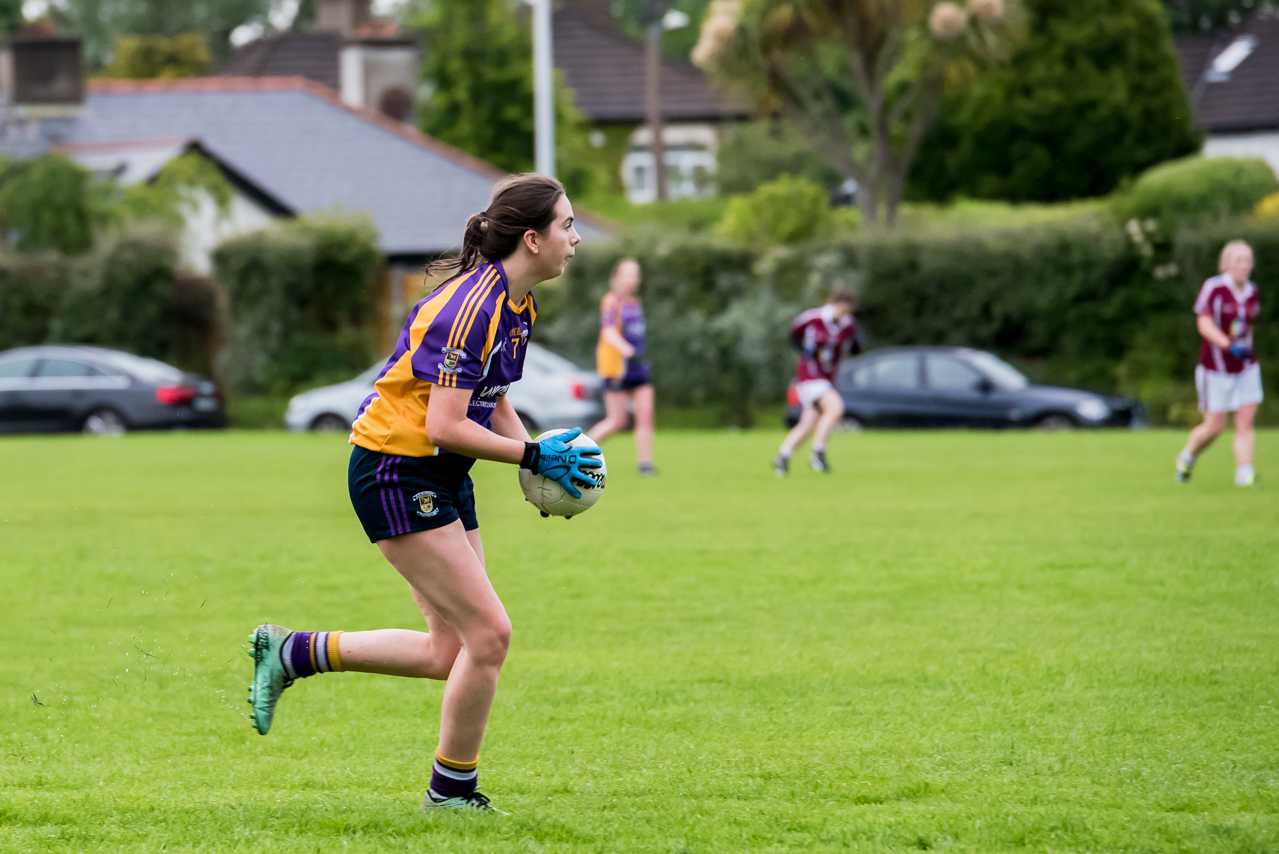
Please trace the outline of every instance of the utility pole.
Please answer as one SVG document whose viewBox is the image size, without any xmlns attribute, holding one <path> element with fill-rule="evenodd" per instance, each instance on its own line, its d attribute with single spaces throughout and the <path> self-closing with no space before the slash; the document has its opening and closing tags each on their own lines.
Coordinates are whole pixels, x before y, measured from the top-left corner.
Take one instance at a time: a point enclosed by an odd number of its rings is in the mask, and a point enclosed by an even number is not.
<svg viewBox="0 0 1279 854">
<path fill-rule="evenodd" d="M 552 15 L 551 0 L 529 0 L 532 7 L 533 21 L 533 46 L 535 117 L 535 167 L 537 172 L 552 177 L 556 174 L 555 128 L 553 76 Z"/>
<path fill-rule="evenodd" d="M 650 131 L 650 149 L 653 155 L 656 198 L 657 202 L 665 202 L 668 198 L 666 175 L 660 78 L 661 74 L 661 37 L 663 30 L 663 19 L 666 9 L 661 0 L 650 0 L 645 52 L 645 76 L 646 118 Z"/>
</svg>

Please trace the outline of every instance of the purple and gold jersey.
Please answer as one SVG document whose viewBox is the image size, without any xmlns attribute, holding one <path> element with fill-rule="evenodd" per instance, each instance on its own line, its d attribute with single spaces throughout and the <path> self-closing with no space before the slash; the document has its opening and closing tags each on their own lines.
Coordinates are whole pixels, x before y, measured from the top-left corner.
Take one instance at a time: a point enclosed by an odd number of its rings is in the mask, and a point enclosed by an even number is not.
<svg viewBox="0 0 1279 854">
<path fill-rule="evenodd" d="M 530 293 L 518 306 L 509 301 L 507 276 L 499 263 L 486 264 L 449 282 L 415 305 L 408 315 L 394 351 L 375 384 L 375 391 L 363 404 L 353 426 L 349 442 L 383 454 L 418 457 L 449 453 L 431 444 L 424 429 L 431 391 L 436 385 L 473 390 L 466 418 L 491 429 L 491 416 L 499 400 L 522 375 L 529 333 L 536 316 L 536 304 Z"/>
</svg>

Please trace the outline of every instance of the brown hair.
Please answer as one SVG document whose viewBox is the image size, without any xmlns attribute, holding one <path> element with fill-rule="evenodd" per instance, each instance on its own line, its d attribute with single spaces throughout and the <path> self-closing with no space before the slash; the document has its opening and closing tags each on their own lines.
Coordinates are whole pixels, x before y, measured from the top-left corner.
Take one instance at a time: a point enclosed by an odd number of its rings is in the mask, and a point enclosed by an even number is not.
<svg viewBox="0 0 1279 854">
<path fill-rule="evenodd" d="M 856 306 L 858 301 L 855 293 L 849 288 L 842 286 L 837 286 L 830 291 L 827 301 L 827 303 L 842 303 L 854 307 Z"/>
<path fill-rule="evenodd" d="M 632 256 L 625 256 L 616 261 L 610 272 L 609 281 L 612 282 L 616 277 L 620 269 L 624 264 L 633 263 L 639 266 L 638 259 Z"/>
<path fill-rule="evenodd" d="M 506 177 L 496 184 L 486 210 L 469 218 L 464 234 L 461 251 L 455 258 L 441 258 L 428 263 L 425 270 L 427 277 L 453 271 L 461 273 L 508 256 L 516 249 L 528 230 L 542 232 L 553 222 L 557 203 L 565 193 L 563 185 L 553 178 L 535 173 L 523 173 Z"/>
</svg>

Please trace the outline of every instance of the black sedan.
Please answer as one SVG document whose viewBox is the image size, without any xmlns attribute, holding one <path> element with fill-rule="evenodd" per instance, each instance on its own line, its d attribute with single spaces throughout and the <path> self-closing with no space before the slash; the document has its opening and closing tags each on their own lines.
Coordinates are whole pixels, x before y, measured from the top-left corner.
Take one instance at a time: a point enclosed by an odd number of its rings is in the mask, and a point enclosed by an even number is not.
<svg viewBox="0 0 1279 854">
<path fill-rule="evenodd" d="M 127 430 L 181 427 L 222 427 L 227 423 L 224 406 L 215 384 L 206 379 L 157 361 L 103 348 L 80 346 L 41 346 L 15 349 L 0 353 L 0 433 L 74 431 L 105 435 L 120 434 Z"/>
<path fill-rule="evenodd" d="M 1019 371 L 990 353 L 967 348 L 939 347 L 902 347 L 877 350 L 842 363 L 835 385 L 845 401 L 845 427 L 1035 427 L 1055 429 L 1088 426 L 1132 426 L 1139 413 L 1139 406 L 1131 400 L 1104 396 L 1079 390 L 1031 384 Z M 797 422 L 800 410 L 793 387 L 785 417 L 789 426 Z"/>
</svg>

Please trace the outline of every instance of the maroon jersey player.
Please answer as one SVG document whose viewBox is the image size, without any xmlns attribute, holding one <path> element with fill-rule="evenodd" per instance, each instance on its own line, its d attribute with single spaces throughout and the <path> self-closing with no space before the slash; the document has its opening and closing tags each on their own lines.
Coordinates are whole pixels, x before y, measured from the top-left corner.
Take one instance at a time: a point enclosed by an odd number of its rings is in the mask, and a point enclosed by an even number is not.
<svg viewBox="0 0 1279 854">
<path fill-rule="evenodd" d="M 1253 424 L 1257 408 L 1263 397 L 1259 367 L 1253 347 L 1253 331 L 1259 312 L 1259 298 L 1256 285 L 1249 280 L 1253 265 L 1253 252 L 1245 241 L 1235 240 L 1223 247 L 1219 264 L 1220 274 L 1205 281 L 1194 307 L 1199 332 L 1203 340 L 1195 376 L 1203 422 L 1191 432 L 1188 443 L 1176 460 L 1177 482 L 1189 482 L 1198 455 L 1224 431 L 1228 414 L 1235 414 L 1234 450 L 1236 461 L 1235 483 L 1240 486 L 1251 486 L 1255 478 L 1252 462 L 1254 439 Z"/>
<path fill-rule="evenodd" d="M 826 458 L 826 444 L 829 434 L 844 413 L 844 403 L 833 382 L 841 360 L 861 349 L 861 330 L 852 315 L 857 299 L 851 291 L 840 288 L 831 293 L 825 305 L 805 312 L 797 317 L 791 327 L 791 339 L 801 353 L 794 386 L 802 408 L 800 419 L 784 440 L 774 461 L 774 470 L 780 478 L 788 473 L 790 459 L 796 449 L 810 433 L 815 434 L 810 461 L 814 470 L 825 473 L 831 470 Z"/>
</svg>

